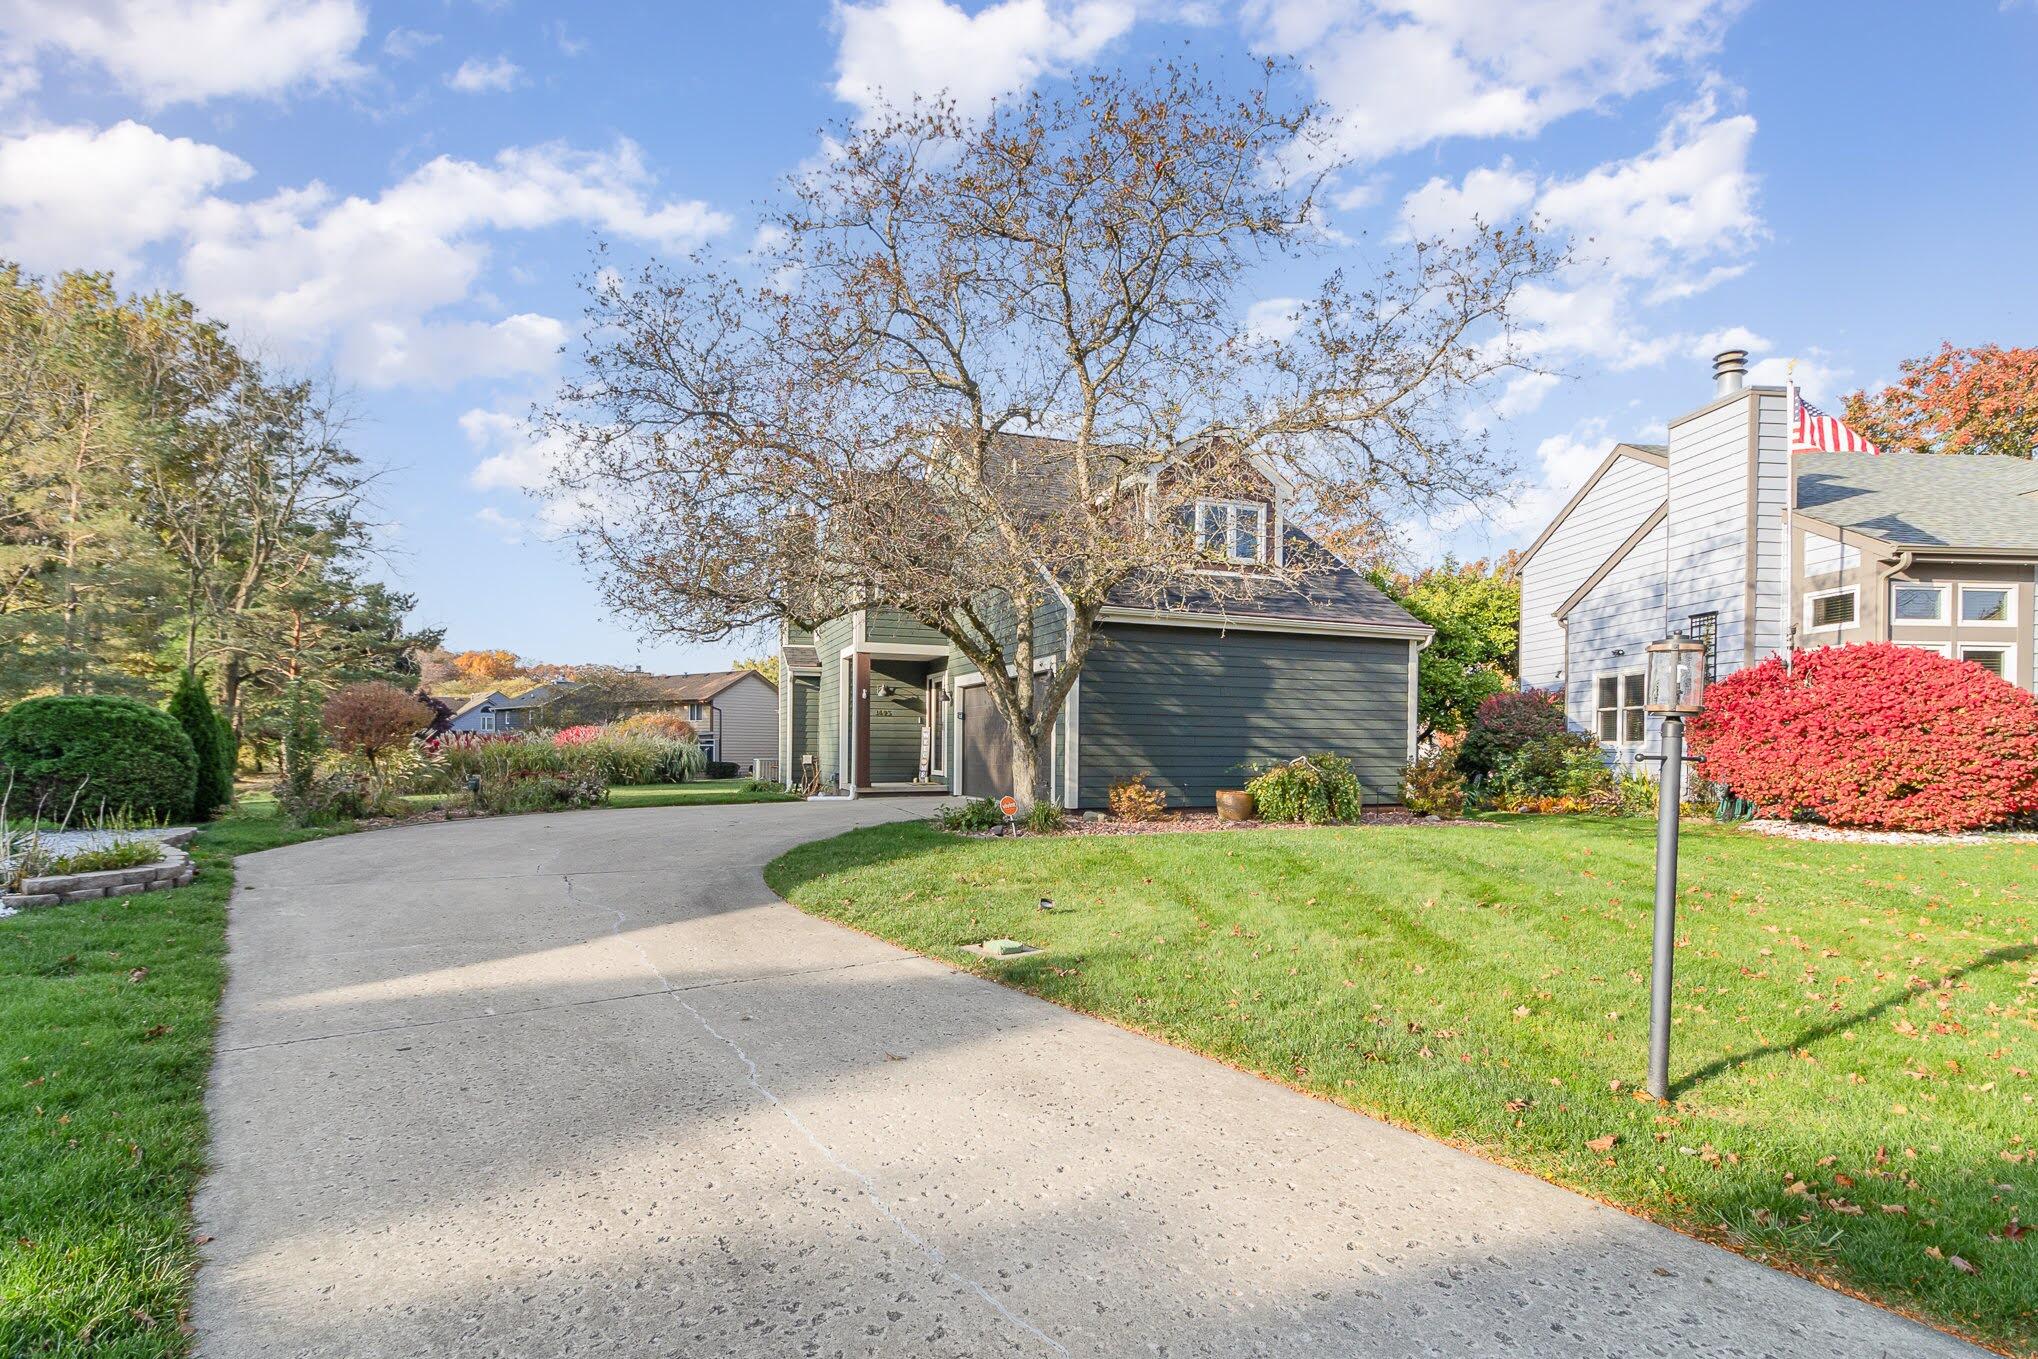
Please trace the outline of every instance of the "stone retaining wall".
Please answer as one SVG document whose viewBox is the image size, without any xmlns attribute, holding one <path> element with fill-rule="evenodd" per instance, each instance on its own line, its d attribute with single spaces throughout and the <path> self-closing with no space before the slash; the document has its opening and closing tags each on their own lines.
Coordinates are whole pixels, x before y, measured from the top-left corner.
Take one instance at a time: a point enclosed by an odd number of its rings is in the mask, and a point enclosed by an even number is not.
<svg viewBox="0 0 2038 1359">
<path fill-rule="evenodd" d="M 195 870 L 186 851 L 165 842 L 160 862 L 129 868 L 25 879 L 18 894 L 0 894 L 0 907 L 20 909 L 130 895 L 188 885 L 193 879 Z"/>
</svg>

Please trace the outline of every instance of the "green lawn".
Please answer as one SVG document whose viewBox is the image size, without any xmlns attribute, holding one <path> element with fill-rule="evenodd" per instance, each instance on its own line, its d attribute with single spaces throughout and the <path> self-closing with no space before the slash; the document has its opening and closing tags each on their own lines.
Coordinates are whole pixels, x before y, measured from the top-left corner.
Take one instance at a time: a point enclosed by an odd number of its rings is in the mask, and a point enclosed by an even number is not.
<svg viewBox="0 0 2038 1359">
<path fill-rule="evenodd" d="M 267 799 L 246 799 L 241 813 L 206 827 L 193 847 L 201 875 L 186 889 L 31 911 L 0 921 L 0 1355 L 167 1356 L 186 1351 L 180 1326 L 196 1255 L 187 1204 L 206 1157 L 204 1094 L 223 973 L 224 934 L 233 856 L 317 836 L 279 820 Z"/>
<path fill-rule="evenodd" d="M 1779 841 L 1704 825 L 1684 837 L 1672 1107 L 1634 1097 L 1645 1072 L 1653 825 L 1593 818 L 1544 818 L 1483 825 L 999 840 L 953 838 L 920 823 L 873 828 L 794 850 L 767 869 L 772 887 L 805 909 L 1415 1129 L 2022 1354 L 2038 1352 L 2038 1226 L 2038 1171 L 2038 845 L 1888 847 Z M 983 961 L 958 946 L 997 935 L 1033 942 L 1046 951 L 1001 964 Z"/>
<path fill-rule="evenodd" d="M 775 788 L 753 791 L 748 788 L 749 779 L 691 781 L 683 784 L 612 787 L 609 792 L 609 804 L 614 807 L 644 807 L 678 805 L 703 805 L 795 801 L 802 800 L 799 795 Z"/>
<path fill-rule="evenodd" d="M 800 795 L 773 788 L 755 791 L 749 788 L 750 779 L 736 779 L 691 781 L 680 784 L 662 784 L 610 788 L 608 805 L 612 807 L 647 807 L 685 805 L 707 805 L 799 801 Z M 444 794 L 412 794 L 403 796 L 404 803 L 421 810 L 461 800 L 464 795 Z"/>
</svg>

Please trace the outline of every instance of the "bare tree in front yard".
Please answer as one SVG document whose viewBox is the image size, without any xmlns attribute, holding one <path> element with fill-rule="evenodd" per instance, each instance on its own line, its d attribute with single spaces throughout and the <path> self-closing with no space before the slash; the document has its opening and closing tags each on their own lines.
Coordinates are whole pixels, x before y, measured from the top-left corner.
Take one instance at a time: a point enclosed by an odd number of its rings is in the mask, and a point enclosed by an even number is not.
<svg viewBox="0 0 2038 1359">
<path fill-rule="evenodd" d="M 595 279 L 583 366 L 543 422 L 560 455 L 553 494 L 576 507 L 574 534 L 612 603 L 661 633 L 703 640 L 785 618 L 807 626 L 859 606 L 894 606 L 940 632 L 985 675 L 987 696 L 1012 730 L 1014 795 L 1031 806 L 1053 723 L 1112 603 L 1158 606 L 1185 593 L 1246 596 L 1274 579 L 1297 585 L 1326 564 L 1321 554 L 1272 552 L 1252 571 L 1212 572 L 1224 556 L 1189 527 L 1196 502 L 1274 477 L 1291 488 L 1290 512 L 1332 542 L 1377 534 L 1394 519 L 1492 492 L 1502 471 L 1462 420 L 1466 403 L 1497 377 L 1524 368 L 1511 303 L 1560 260 L 1532 230 L 1477 230 L 1453 241 L 1421 241 L 1362 282 L 1334 271 L 1276 327 L 1248 325 L 1250 273 L 1263 259 L 1312 251 L 1323 239 L 1315 193 L 1326 165 L 1310 168 L 1309 107 L 1279 107 L 1267 84 L 1236 98 L 1167 67 L 1144 79 L 1105 74 L 1001 108 L 974 124 L 925 104 L 843 133 L 823 164 L 795 179 L 749 256 L 726 268 L 704 258 Z M 1066 641 L 1049 650 L 1037 625 L 1041 611 L 1066 611 Z"/>
</svg>

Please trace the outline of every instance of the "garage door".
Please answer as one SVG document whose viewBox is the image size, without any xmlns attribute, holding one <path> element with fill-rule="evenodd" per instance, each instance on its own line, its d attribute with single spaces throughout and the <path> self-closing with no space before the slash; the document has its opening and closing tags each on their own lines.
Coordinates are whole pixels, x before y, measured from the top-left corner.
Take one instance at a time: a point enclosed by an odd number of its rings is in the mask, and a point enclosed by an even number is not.
<svg viewBox="0 0 2038 1359">
<path fill-rule="evenodd" d="M 973 685 L 959 689 L 960 744 L 962 759 L 962 792 L 968 797 L 999 797 L 1011 792 L 1011 751 L 1008 725 L 990 701 L 983 686 Z"/>
</svg>

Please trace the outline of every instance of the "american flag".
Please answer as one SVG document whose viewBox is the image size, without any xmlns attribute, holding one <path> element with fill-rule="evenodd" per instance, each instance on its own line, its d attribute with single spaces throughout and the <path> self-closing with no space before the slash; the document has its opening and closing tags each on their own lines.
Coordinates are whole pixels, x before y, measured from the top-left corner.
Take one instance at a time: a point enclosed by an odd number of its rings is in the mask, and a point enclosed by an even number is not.
<svg viewBox="0 0 2038 1359">
<path fill-rule="evenodd" d="M 1836 452 L 1862 452 L 1879 455 L 1881 450 L 1853 430 L 1841 420 L 1827 414 L 1807 401 L 1793 388 L 1794 407 L 1792 415 L 1791 453 L 1819 451 Z"/>
</svg>

